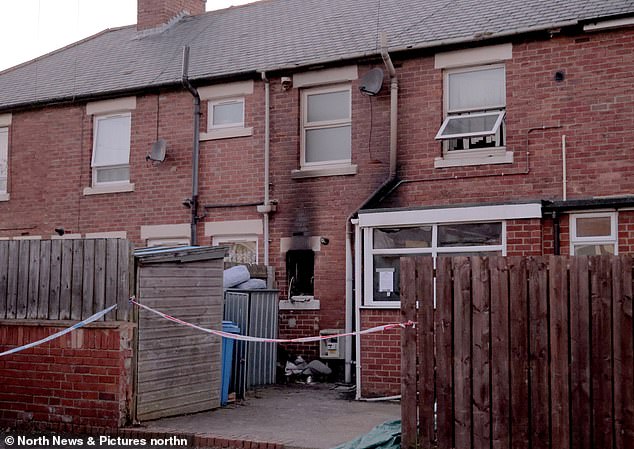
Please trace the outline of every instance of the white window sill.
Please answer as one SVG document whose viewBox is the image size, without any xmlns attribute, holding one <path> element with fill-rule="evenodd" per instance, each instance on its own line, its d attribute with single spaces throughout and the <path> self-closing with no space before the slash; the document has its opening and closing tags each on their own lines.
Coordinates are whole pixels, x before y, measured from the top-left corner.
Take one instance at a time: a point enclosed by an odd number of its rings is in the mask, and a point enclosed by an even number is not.
<svg viewBox="0 0 634 449">
<path fill-rule="evenodd" d="M 114 193 L 133 192 L 135 189 L 135 185 L 132 183 L 122 183 L 114 185 L 89 187 L 84 188 L 83 194 L 88 195 L 109 194 Z"/>
<path fill-rule="evenodd" d="M 4 202 L 9 201 L 10 197 L 10 194 L 8 193 L 0 193 L 0 202 Z"/>
<path fill-rule="evenodd" d="M 222 139 L 231 138 L 252 136 L 253 132 L 253 127 L 247 127 L 245 128 L 230 128 L 211 130 L 207 132 L 200 133 L 199 139 L 202 141 Z"/>
<path fill-rule="evenodd" d="M 357 165 L 351 164 L 343 164 L 339 165 L 318 166 L 310 167 L 305 167 L 299 170 L 291 170 L 291 178 L 296 179 L 311 178 L 315 177 L 332 176 L 353 175 L 357 174 Z"/>
<path fill-rule="evenodd" d="M 401 304 L 400 301 L 375 301 L 365 305 L 360 306 L 360 309 L 365 309 L 369 310 L 374 309 L 400 309 Z"/>
<path fill-rule="evenodd" d="M 434 168 L 442 168 L 466 166 L 470 166 L 496 164 L 509 164 L 513 163 L 513 152 L 509 151 L 505 151 L 497 154 L 475 154 L 471 156 L 466 154 L 454 155 L 445 155 L 445 157 L 439 157 L 434 160 Z"/>
<path fill-rule="evenodd" d="M 279 302 L 279 310 L 320 310 L 320 301 L 313 298 L 306 301 L 297 302 L 299 301 L 281 300 Z"/>
</svg>

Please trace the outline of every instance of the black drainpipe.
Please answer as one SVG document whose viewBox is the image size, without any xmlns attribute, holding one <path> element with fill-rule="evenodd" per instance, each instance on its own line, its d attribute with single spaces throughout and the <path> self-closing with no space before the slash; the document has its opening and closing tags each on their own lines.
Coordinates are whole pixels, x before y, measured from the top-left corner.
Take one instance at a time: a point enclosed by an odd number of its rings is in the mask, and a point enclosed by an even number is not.
<svg viewBox="0 0 634 449">
<path fill-rule="evenodd" d="M 560 218 L 559 214 L 555 211 L 552 212 L 553 226 L 553 239 L 554 251 L 554 255 L 560 255 Z"/>
<path fill-rule="evenodd" d="M 196 227 L 200 217 L 198 215 L 198 189 L 199 155 L 200 111 L 200 97 L 198 91 L 191 83 L 188 78 L 189 56 L 189 46 L 183 48 L 182 76 L 182 85 L 191 93 L 194 98 L 194 111 L 193 118 L 194 122 L 193 145 L 192 168 L 192 195 L 189 203 L 191 210 L 191 234 L 190 241 L 193 246 L 197 245 L 197 238 Z"/>
</svg>

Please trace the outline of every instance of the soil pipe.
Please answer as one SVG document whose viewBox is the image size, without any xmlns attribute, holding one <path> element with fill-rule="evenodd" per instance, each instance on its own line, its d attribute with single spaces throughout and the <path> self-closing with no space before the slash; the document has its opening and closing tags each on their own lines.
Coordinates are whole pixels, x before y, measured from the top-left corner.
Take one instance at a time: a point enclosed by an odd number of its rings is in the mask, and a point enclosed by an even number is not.
<svg viewBox="0 0 634 449">
<path fill-rule="evenodd" d="M 260 75 L 265 86 L 265 96 L 264 147 L 264 200 L 262 206 L 258 206 L 258 212 L 263 213 L 263 245 L 264 265 L 269 266 L 269 240 L 270 234 L 269 215 L 272 210 L 270 199 L 270 82 L 263 70 Z"/>
<path fill-rule="evenodd" d="M 192 95 L 194 99 L 193 126 L 194 124 L 193 135 L 192 172 L 192 193 L 190 201 L 191 215 L 191 222 L 190 243 L 193 247 L 197 245 L 197 234 L 196 229 L 199 218 L 198 213 L 199 179 L 199 144 L 200 140 L 199 136 L 200 132 L 200 97 L 198 91 L 191 83 L 188 78 L 189 58 L 189 46 L 185 46 L 183 50 L 182 75 L 182 84 Z"/>
<path fill-rule="evenodd" d="M 353 327 L 353 310 L 359 308 L 361 303 L 354 304 L 353 297 L 353 278 L 352 245 L 353 234 L 351 221 L 356 215 L 359 209 L 374 199 L 384 189 L 396 179 L 397 152 L 398 124 L 398 83 L 397 74 L 388 51 L 387 38 L 386 33 L 381 33 L 381 56 L 390 77 L 390 133 L 389 156 L 389 174 L 387 180 L 346 218 L 346 244 L 345 249 L 346 265 L 346 280 L 345 297 L 346 301 L 345 314 L 345 326 L 346 332 L 351 332 Z M 351 339 L 346 339 L 345 376 L 345 383 L 351 383 L 352 350 L 352 343 Z M 357 392 L 357 398 L 359 398 L 360 384 L 359 370 L 360 364 L 360 353 L 355 353 L 357 374 L 356 380 Z M 359 241 L 356 242 L 355 253 L 360 253 Z M 356 348 L 359 348 L 359 337 L 356 336 Z"/>
</svg>

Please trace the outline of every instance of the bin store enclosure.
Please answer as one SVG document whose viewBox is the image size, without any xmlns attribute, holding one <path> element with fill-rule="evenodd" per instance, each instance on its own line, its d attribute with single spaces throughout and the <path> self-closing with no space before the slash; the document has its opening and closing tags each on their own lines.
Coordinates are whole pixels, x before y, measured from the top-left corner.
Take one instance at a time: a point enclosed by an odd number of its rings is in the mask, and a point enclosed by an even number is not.
<svg viewBox="0 0 634 449">
<path fill-rule="evenodd" d="M 170 322 L 146 310 L 138 309 L 138 328 L 136 418 L 141 421 L 209 410 L 220 406 L 221 372 L 221 338 Z M 202 247 L 183 247 L 177 248 L 136 250 L 135 255 L 137 262 L 137 282 L 138 302 L 202 327 L 220 330 L 222 325 L 223 294 L 222 283 L 224 248 Z"/>
</svg>

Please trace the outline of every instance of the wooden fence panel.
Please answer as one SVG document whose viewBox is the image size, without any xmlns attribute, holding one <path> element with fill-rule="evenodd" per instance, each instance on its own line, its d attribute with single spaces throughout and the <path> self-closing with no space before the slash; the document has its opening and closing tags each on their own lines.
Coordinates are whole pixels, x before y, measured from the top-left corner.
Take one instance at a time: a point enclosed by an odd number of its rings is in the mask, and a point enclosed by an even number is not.
<svg viewBox="0 0 634 449">
<path fill-rule="evenodd" d="M 62 244 L 61 269 L 61 285 L 59 310 L 57 314 L 60 320 L 69 320 L 71 317 L 71 299 L 72 277 L 73 245 L 73 240 L 64 240 Z"/>
<path fill-rule="evenodd" d="M 471 361 L 471 339 L 472 335 L 471 324 L 471 264 L 469 259 L 465 257 L 458 257 L 453 259 L 454 284 L 454 403 L 454 415 L 455 443 L 456 447 L 471 448 L 472 414 Z"/>
<path fill-rule="evenodd" d="M 510 365 L 511 375 L 511 446 L 516 449 L 529 448 L 529 410 L 527 406 L 529 402 L 528 343 L 528 324 L 529 320 L 528 313 L 527 280 L 526 259 L 519 257 L 509 257 L 510 279 L 510 327 L 511 361 Z"/>
<path fill-rule="evenodd" d="M 17 291 L 17 301 L 16 318 L 21 319 L 25 319 L 27 315 L 28 295 L 28 284 L 29 262 L 29 250 L 30 248 L 28 240 L 21 240 L 19 243 L 18 270 Z"/>
<path fill-rule="evenodd" d="M 418 395 L 419 445 L 425 448 L 431 447 L 435 442 L 434 420 L 435 366 L 435 357 L 428 355 L 434 351 L 434 301 L 433 278 L 433 259 L 429 257 L 415 257 L 416 269 L 416 297 L 418 301 L 417 326 L 417 343 L 420 354 L 419 358 L 418 381 Z"/>
<path fill-rule="evenodd" d="M 552 442 L 553 446 L 563 449 L 570 447 L 569 432 L 569 405 L 568 400 L 569 396 L 568 381 L 568 295 L 567 262 L 565 258 L 552 256 L 550 260 L 549 296 L 550 308 L 550 337 L 551 359 L 551 396 Z"/>
<path fill-rule="evenodd" d="M 94 288 L 94 284 L 95 244 L 94 240 L 87 240 L 82 243 L 84 248 L 83 255 L 82 286 L 81 318 L 85 319 L 93 314 Z"/>
<path fill-rule="evenodd" d="M 29 242 L 29 256 L 28 279 L 27 315 L 27 319 L 36 319 L 38 310 L 39 282 L 39 273 L 40 251 L 41 241 L 37 240 L 33 240 Z"/>
<path fill-rule="evenodd" d="M 551 257 L 438 258 L 435 278 L 436 309 L 429 307 L 430 301 L 421 301 L 418 313 L 418 350 L 411 352 L 412 334 L 403 333 L 403 387 L 404 447 L 411 448 L 416 404 L 408 404 L 417 397 L 412 390 L 418 357 L 419 447 L 456 448 L 478 449 L 488 447 L 498 449 L 533 448 L 618 449 L 634 447 L 634 384 L 633 257 Z M 416 299 L 430 296 L 434 282 L 431 261 L 404 259 L 401 266 L 403 320 L 410 319 Z M 435 392 L 437 413 L 430 413 L 431 392 Z M 436 351 L 429 351 L 432 341 Z"/>
<path fill-rule="evenodd" d="M 51 242 L 50 269 L 49 300 L 47 317 L 52 320 L 59 319 L 60 303 L 60 297 L 62 285 L 61 273 L 62 247 L 62 240 L 55 240 Z"/>
<path fill-rule="evenodd" d="M 492 345 L 491 350 L 492 354 L 491 367 L 492 449 L 508 449 L 510 445 L 510 351 L 509 324 L 509 270 L 505 258 L 501 257 L 490 258 L 491 306 L 491 337 Z"/>
<path fill-rule="evenodd" d="M 0 241 L 0 292 L 8 292 L 8 277 L 9 275 L 8 271 L 9 249 L 9 241 Z M 7 307 L 7 295 L 0 293 L 0 319 L 4 319 L 6 317 Z"/>
<path fill-rule="evenodd" d="M 571 257 L 570 262 L 570 340 L 571 362 L 570 368 L 571 386 L 570 392 L 571 396 L 571 406 L 573 411 L 571 423 L 571 447 L 581 449 L 590 449 L 592 445 L 591 431 L 592 425 L 591 421 L 590 380 L 590 288 L 588 258 Z"/>
<path fill-rule="evenodd" d="M 39 319 L 48 319 L 49 300 L 51 267 L 51 245 L 52 241 L 42 241 L 40 247 L 40 264 L 38 302 L 37 313 L 36 317 Z"/>
<path fill-rule="evenodd" d="M 594 440 L 594 447 L 601 448 L 611 448 L 613 440 L 612 417 L 612 397 L 611 384 L 612 380 L 611 365 L 612 361 L 611 296 L 611 268 L 607 258 L 599 257 L 590 257 L 591 275 L 591 296 L 592 318 L 591 333 L 592 338 L 591 347 L 592 398 L 593 420 L 592 424 Z"/>
<path fill-rule="evenodd" d="M 532 448 L 537 449 L 548 448 L 550 443 L 549 408 L 550 401 L 549 392 L 549 348 L 548 293 L 548 266 L 547 259 L 539 257 L 529 259 L 528 263 L 529 283 L 528 287 L 529 297 L 529 308 L 530 320 L 529 324 L 530 338 L 530 379 L 531 391 L 530 406 Z"/>
<path fill-rule="evenodd" d="M 434 316 L 435 324 L 436 364 L 437 442 L 439 448 L 455 448 L 453 426 L 453 397 L 452 393 L 453 379 L 453 365 L 452 360 L 453 338 L 452 316 L 453 316 L 452 262 L 450 258 L 438 258 L 437 266 L 436 310 Z"/>
<path fill-rule="evenodd" d="M 480 257 L 472 257 L 472 374 L 473 396 L 473 449 L 482 449 L 489 448 L 491 443 L 490 432 L 491 420 L 490 395 L 491 391 L 490 382 L 490 282 L 488 259 Z"/>
<path fill-rule="evenodd" d="M 614 359 L 614 395 L 615 449 L 631 448 L 634 444 L 634 330 L 632 318 L 632 273 L 633 265 L 630 256 L 612 259 L 613 287 L 613 296 L 614 300 L 613 311 Z"/>
<path fill-rule="evenodd" d="M 416 448 L 417 422 L 416 361 L 416 330 L 409 326 L 401 331 L 401 349 L 402 353 L 414 354 L 414 357 L 405 358 L 401 365 L 401 377 L 402 381 L 401 394 L 402 398 L 401 417 L 402 426 L 401 447 L 405 449 L 412 449 Z M 401 286 L 401 322 L 416 321 L 416 274 L 415 263 L 412 258 L 401 258 L 401 276 L 400 280 Z"/>
<path fill-rule="evenodd" d="M 8 272 L 7 294 L 6 305 L 6 319 L 13 319 L 17 318 L 17 308 L 18 286 L 18 276 L 19 264 L 17 263 L 19 256 L 19 241 L 9 241 L 9 254 L 8 261 L 10 261 L 7 268 Z"/>
<path fill-rule="evenodd" d="M 16 240 L 0 242 L 0 319 L 77 320 L 84 319 L 112 304 L 118 304 L 118 312 L 107 315 L 109 320 L 127 320 L 129 315 L 129 298 L 133 276 L 129 271 L 133 268 L 132 247 L 128 241 L 116 239 L 104 240 Z"/>
</svg>

